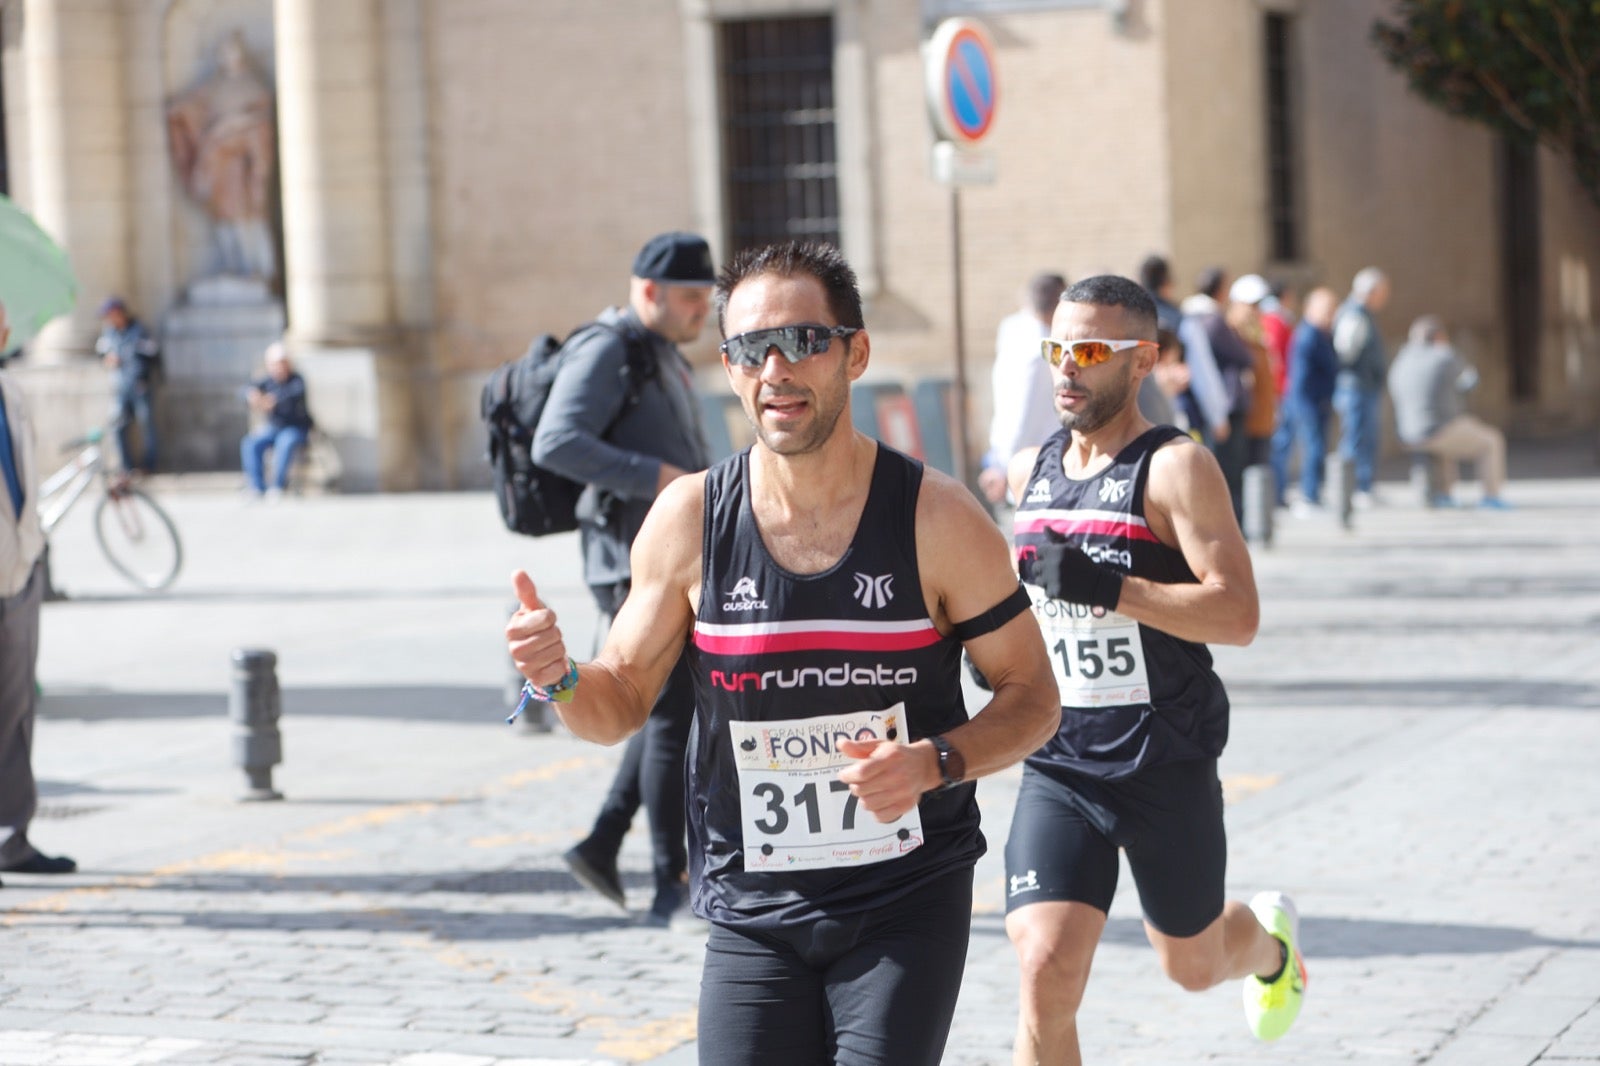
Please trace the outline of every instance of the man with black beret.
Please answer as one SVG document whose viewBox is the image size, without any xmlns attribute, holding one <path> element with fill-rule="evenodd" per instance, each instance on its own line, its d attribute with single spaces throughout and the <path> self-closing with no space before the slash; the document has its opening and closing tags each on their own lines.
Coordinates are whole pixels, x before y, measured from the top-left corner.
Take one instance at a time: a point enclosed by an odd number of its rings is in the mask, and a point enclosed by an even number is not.
<svg viewBox="0 0 1600 1066">
<path fill-rule="evenodd" d="M 676 346 L 697 339 L 708 316 L 715 274 L 708 242 L 695 234 L 668 231 L 647 241 L 633 261 L 627 306 L 607 309 L 569 342 L 532 444 L 535 463 L 588 486 L 578 506 L 586 580 L 607 625 L 631 589 L 630 547 L 656 495 L 675 478 L 708 467 L 710 455 L 690 365 Z M 648 812 L 652 842 L 655 897 L 645 921 L 666 926 L 687 900 L 684 792 L 684 757 L 695 702 L 686 661 L 680 661 L 653 707 L 647 726 L 632 737 L 591 834 L 565 855 L 568 866 L 581 882 L 621 906 L 627 905 L 617 870 L 617 853 L 641 801 Z"/>
</svg>

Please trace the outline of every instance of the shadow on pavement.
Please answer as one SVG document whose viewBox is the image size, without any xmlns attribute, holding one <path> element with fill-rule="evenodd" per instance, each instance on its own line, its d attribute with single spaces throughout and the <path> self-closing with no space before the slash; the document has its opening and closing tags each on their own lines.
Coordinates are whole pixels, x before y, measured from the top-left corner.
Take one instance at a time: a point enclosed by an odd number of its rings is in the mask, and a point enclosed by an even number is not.
<svg viewBox="0 0 1600 1066">
<path fill-rule="evenodd" d="M 140 601 L 183 603 L 281 603 L 334 602 L 345 604 L 372 601 L 475 600 L 491 597 L 505 598 L 511 604 L 505 589 L 500 586 L 432 588 L 401 587 L 382 589 L 369 587 L 354 589 L 292 589 L 276 588 L 184 589 L 181 574 L 176 587 L 167 591 L 149 592 L 130 589 L 127 593 L 97 592 L 76 593 L 69 587 L 58 589 L 59 597 L 51 602 L 71 604 L 112 604 Z M 561 591 L 561 587 L 552 585 L 551 591 Z"/>
<path fill-rule="evenodd" d="M 387 719 L 474 722 L 504 726 L 505 692 L 502 687 L 482 686 L 421 686 L 358 688 L 282 688 L 282 711 L 285 721 L 295 717 L 366 717 Z M 42 718 L 87 721 L 207 717 L 227 718 L 229 697 L 221 693 L 54 692 L 46 689 L 41 698 L 38 711 Z"/>
<path fill-rule="evenodd" d="M 500 940 L 576 934 L 635 927 L 636 913 L 584 916 L 543 911 L 538 896 L 563 895 L 589 897 L 589 892 L 563 869 L 528 868 L 477 872 L 350 875 L 190 874 L 170 876 L 126 875 L 102 883 L 82 871 L 67 884 L 53 882 L 50 888 L 95 892 L 102 889 L 162 895 L 196 894 L 195 907 L 101 908 L 72 913 L 72 923 L 86 926 L 143 928 L 152 925 L 225 930 L 268 930 L 290 933 L 330 929 L 370 932 L 421 931 L 441 940 Z M 514 909 L 479 910 L 411 905 L 440 894 L 468 897 L 528 896 L 527 905 Z M 214 910 L 203 900 L 206 895 L 301 896 L 305 905 Z M 644 871 L 622 871 L 622 885 L 638 908 L 648 903 L 653 887 L 653 875 Z M 320 907 L 323 897 L 349 903 L 350 909 Z"/>
<path fill-rule="evenodd" d="M 72 914 L 72 925 L 87 928 L 182 928 L 227 931 L 261 931 L 289 934 L 328 930 L 341 930 L 366 933 L 423 933 L 437 940 L 453 942 L 489 940 L 500 942 L 555 936 L 571 936 L 637 927 L 636 917 L 619 912 L 613 917 L 542 913 L 534 909 L 485 913 L 414 907 L 384 907 L 380 909 L 306 911 L 281 911 L 105 910 Z"/>
<path fill-rule="evenodd" d="M 141 879 L 140 884 L 115 886 L 166 893 L 223 893 L 276 895 L 284 894 L 339 895 L 345 894 L 417 896 L 432 893 L 493 896 L 506 895 L 574 894 L 587 895 L 588 891 L 563 867 L 537 867 L 494 870 L 357 874 L 286 874 L 229 872 L 127 875 Z M 624 889 L 647 897 L 655 885 L 650 872 L 622 870 L 620 876 Z M 93 876 L 94 870 L 80 870 L 78 877 Z M 90 887 L 74 882 L 72 887 Z"/>
<path fill-rule="evenodd" d="M 1235 706 L 1259 710 L 1281 705 L 1298 709 L 1342 707 L 1365 710 L 1377 706 L 1398 705 L 1408 709 L 1498 707 L 1531 707 L 1543 710 L 1588 710 L 1600 708 L 1600 686 L 1574 682 L 1478 677 L 1450 678 L 1370 678 L 1356 682 L 1342 679 L 1319 681 L 1231 681 L 1228 688 Z"/>
<path fill-rule="evenodd" d="M 1301 937 L 1308 963 L 1320 958 L 1359 959 L 1395 956 L 1478 954 L 1501 954 L 1531 948 L 1600 950 L 1600 941 L 1549 939 L 1525 929 L 1503 926 L 1405 922 L 1374 919 L 1302 916 Z M 1134 919 L 1112 919 L 1103 940 L 1121 944 L 1147 944 L 1142 922 Z"/>
<path fill-rule="evenodd" d="M 1383 601 L 1390 610 L 1392 600 L 1418 600 L 1553 599 L 1565 601 L 1582 596 L 1600 594 L 1600 577 L 1548 574 L 1517 576 L 1458 575 L 1440 574 L 1402 578 L 1390 577 L 1374 580 L 1350 580 L 1337 586 L 1327 583 L 1325 575 L 1312 575 L 1308 580 L 1296 581 L 1292 576 L 1275 580 L 1272 595 L 1306 602 Z"/>
<path fill-rule="evenodd" d="M 1360 959 L 1393 956 L 1500 954 L 1531 948 L 1575 949 L 1600 951 L 1600 940 L 1551 939 L 1515 927 L 1442 923 L 1420 923 L 1371 919 L 1304 916 L 1301 923 L 1301 936 L 1308 962 L 1314 965 L 1316 958 Z M 1131 918 L 1112 918 L 1108 922 L 1101 942 L 1125 946 L 1149 947 L 1142 921 Z M 974 917 L 973 934 L 1005 938 L 1003 916 L 983 915 Z"/>
</svg>

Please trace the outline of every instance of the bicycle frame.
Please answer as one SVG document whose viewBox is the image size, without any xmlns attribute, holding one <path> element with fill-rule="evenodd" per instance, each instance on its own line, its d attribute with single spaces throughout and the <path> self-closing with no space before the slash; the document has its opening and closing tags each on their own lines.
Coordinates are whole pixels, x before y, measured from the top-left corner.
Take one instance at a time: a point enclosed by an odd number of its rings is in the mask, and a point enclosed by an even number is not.
<svg viewBox="0 0 1600 1066">
<path fill-rule="evenodd" d="M 45 480 L 41 485 L 39 511 L 42 529 L 47 536 L 82 495 L 102 467 L 101 447 L 98 443 L 90 442 L 75 457 Z"/>
</svg>

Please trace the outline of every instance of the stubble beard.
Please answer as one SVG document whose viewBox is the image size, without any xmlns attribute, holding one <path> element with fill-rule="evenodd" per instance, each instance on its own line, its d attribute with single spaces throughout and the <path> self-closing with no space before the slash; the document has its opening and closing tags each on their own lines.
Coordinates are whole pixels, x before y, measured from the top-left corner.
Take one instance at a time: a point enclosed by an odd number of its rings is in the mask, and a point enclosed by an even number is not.
<svg viewBox="0 0 1600 1066">
<path fill-rule="evenodd" d="M 1126 406 L 1132 389 L 1131 378 L 1131 366 L 1124 360 L 1119 377 L 1101 388 L 1089 392 L 1089 402 L 1080 412 L 1058 411 L 1060 423 L 1067 431 L 1082 434 L 1091 434 L 1104 427 Z"/>
<path fill-rule="evenodd" d="M 753 409 L 746 411 L 757 437 L 766 448 L 775 454 L 788 456 L 809 454 L 818 450 L 830 439 L 845 408 L 844 397 L 847 393 L 845 367 L 841 364 L 838 380 L 833 384 L 843 384 L 836 402 L 826 402 L 829 397 L 815 393 L 809 395 L 813 416 L 809 424 L 794 432 L 771 432 L 763 423 L 760 417 L 761 391 L 757 393 Z M 805 390 L 796 388 L 785 390 L 767 390 L 767 398 L 787 396 L 807 396 Z"/>
</svg>

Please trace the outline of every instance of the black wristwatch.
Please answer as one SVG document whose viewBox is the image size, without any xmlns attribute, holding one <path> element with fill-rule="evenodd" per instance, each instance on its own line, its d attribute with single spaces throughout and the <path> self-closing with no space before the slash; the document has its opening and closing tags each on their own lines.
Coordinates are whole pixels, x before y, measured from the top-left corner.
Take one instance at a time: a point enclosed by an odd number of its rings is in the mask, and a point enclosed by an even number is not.
<svg viewBox="0 0 1600 1066">
<path fill-rule="evenodd" d="M 965 770 L 964 757 L 942 736 L 934 735 L 927 738 L 937 753 L 941 781 L 937 791 L 948 789 L 962 783 Z"/>
</svg>

